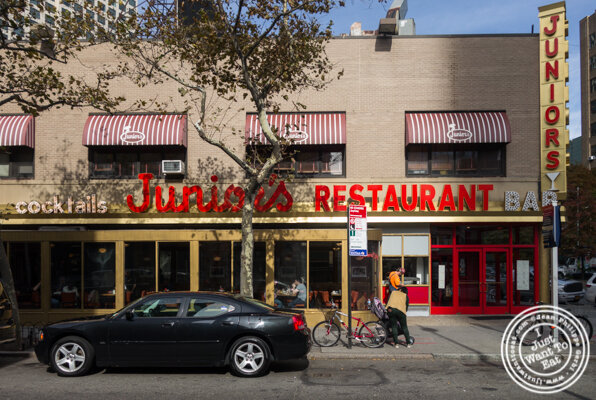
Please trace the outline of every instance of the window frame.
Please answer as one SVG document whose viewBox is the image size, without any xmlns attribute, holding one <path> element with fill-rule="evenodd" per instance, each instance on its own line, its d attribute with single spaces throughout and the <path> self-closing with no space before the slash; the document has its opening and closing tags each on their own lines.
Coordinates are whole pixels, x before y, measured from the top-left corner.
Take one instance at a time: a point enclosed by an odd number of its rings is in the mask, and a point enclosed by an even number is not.
<svg viewBox="0 0 596 400">
<path fill-rule="evenodd" d="M 0 180 L 13 179 L 35 179 L 35 153 L 34 149 L 24 146 L 7 147 L 5 151 L 1 152 L 0 154 L 4 155 L 8 155 L 8 167 L 9 171 L 7 176 L 0 176 Z M 24 174 L 20 175 L 15 172 L 20 163 L 30 162 L 29 160 L 25 161 L 21 161 L 15 160 L 15 157 L 24 155 L 30 158 L 31 174 Z"/>
<path fill-rule="evenodd" d="M 324 145 L 296 145 L 290 146 L 284 151 L 287 155 L 285 159 L 275 166 L 274 172 L 280 176 L 292 175 L 297 178 L 303 179 L 314 178 L 345 178 L 347 169 L 346 148 L 346 144 L 326 144 Z M 317 172 L 301 172 L 297 166 L 301 161 L 295 158 L 300 155 L 302 149 L 304 155 L 311 153 L 318 153 L 316 159 L 312 162 L 320 164 Z M 342 171 L 341 174 L 333 174 L 329 168 L 330 161 L 327 162 L 327 170 L 323 170 L 322 164 L 326 161 L 322 161 L 327 154 L 330 158 L 332 153 L 341 153 L 342 157 L 341 164 Z M 264 149 L 270 146 L 264 145 L 256 145 L 252 146 L 248 145 L 245 150 L 246 158 L 250 158 L 255 150 Z M 251 165 L 257 165 L 254 160 Z M 304 150 L 316 150 L 310 152 Z"/>
<path fill-rule="evenodd" d="M 184 162 L 184 168 L 183 175 L 186 176 L 187 170 L 187 148 L 183 146 L 134 146 L 134 148 L 122 148 L 122 146 L 89 146 L 88 151 L 89 175 L 89 179 L 97 180 L 114 179 L 122 180 L 129 179 L 138 179 L 138 174 L 143 173 L 147 171 L 147 166 L 151 165 L 151 160 L 141 160 L 146 154 L 158 154 L 160 158 L 158 163 L 159 173 L 154 173 L 155 178 L 162 179 L 166 177 L 161 168 L 162 160 L 179 159 Z M 112 173 L 103 175 L 94 174 L 99 171 L 95 159 L 98 154 L 105 155 L 111 155 Z M 122 172 L 117 173 L 118 165 L 121 172 L 122 165 L 128 165 L 121 161 L 122 156 L 126 157 L 133 154 L 136 158 L 136 161 L 132 161 L 133 165 L 133 173 L 130 175 L 123 175 Z M 171 157 L 172 153 L 176 156 Z M 100 163 L 104 165 L 109 163 Z M 107 171 L 109 169 L 101 169 Z M 120 161 L 117 157 L 120 156 Z"/>
<path fill-rule="evenodd" d="M 429 178 L 456 177 L 506 177 L 506 156 L 507 152 L 506 143 L 496 143 L 494 144 L 481 143 L 477 144 L 411 144 L 406 147 L 405 167 L 406 173 L 406 177 L 410 178 L 423 176 Z M 500 168 L 488 169 L 483 169 L 481 162 L 485 158 L 481 155 L 486 154 L 496 151 L 500 153 L 501 163 Z M 451 153 L 450 160 L 451 164 L 451 169 L 433 169 L 433 153 Z M 416 173 L 410 172 L 409 163 L 415 161 L 410 159 L 410 154 L 425 155 L 425 160 L 417 160 L 420 165 L 426 163 L 426 172 Z M 472 159 L 469 168 L 458 168 L 458 165 L 469 159 Z M 466 153 L 477 153 L 473 158 L 463 158 L 460 154 Z M 489 171 L 496 171 L 490 174 Z"/>
</svg>

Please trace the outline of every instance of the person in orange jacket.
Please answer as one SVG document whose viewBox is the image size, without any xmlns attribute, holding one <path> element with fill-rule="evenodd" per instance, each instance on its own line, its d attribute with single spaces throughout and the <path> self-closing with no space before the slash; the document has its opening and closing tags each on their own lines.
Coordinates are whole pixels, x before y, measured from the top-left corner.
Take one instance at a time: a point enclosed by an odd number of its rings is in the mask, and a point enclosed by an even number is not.
<svg viewBox="0 0 596 400">
<path fill-rule="evenodd" d="M 406 309 L 409 308 L 409 300 L 407 287 L 403 286 L 403 277 L 405 274 L 405 269 L 403 266 L 399 267 L 396 266 L 388 275 L 389 281 L 389 292 L 398 291 L 398 290 L 404 292 L 406 295 Z"/>
</svg>

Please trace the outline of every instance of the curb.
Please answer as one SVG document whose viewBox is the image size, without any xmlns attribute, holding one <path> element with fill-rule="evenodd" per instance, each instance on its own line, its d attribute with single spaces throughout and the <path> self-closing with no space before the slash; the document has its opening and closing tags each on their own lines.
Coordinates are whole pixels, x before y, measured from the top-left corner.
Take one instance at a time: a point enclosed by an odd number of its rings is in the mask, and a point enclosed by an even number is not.
<svg viewBox="0 0 596 400">
<path fill-rule="evenodd" d="M 31 351 L 0 351 L 0 357 L 13 357 L 26 358 L 30 358 L 35 356 L 35 353 Z"/>
<path fill-rule="evenodd" d="M 446 360 L 473 361 L 496 362 L 502 363 L 502 359 L 500 354 L 480 354 L 434 353 L 378 354 L 366 354 L 344 353 L 309 353 L 307 357 L 310 360 L 338 360 L 355 359 L 378 360 L 401 360 L 406 359 L 421 360 L 425 359 Z M 596 355 L 590 355 L 588 360 L 596 360 Z"/>
</svg>

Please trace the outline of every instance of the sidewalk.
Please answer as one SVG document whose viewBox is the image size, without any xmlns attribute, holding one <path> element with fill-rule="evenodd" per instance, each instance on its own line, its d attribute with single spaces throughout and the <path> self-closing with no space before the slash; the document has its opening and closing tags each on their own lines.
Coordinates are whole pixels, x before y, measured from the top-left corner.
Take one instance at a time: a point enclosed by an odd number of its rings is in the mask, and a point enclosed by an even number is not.
<svg viewBox="0 0 596 400">
<path fill-rule="evenodd" d="M 415 345 L 410 348 L 402 346 L 396 349 L 392 343 L 386 343 L 382 348 L 367 348 L 353 340 L 351 349 L 347 349 L 347 341 L 344 334 L 336 346 L 324 348 L 319 347 L 314 344 L 308 356 L 309 359 L 347 359 L 351 358 L 374 359 L 451 359 L 493 361 L 501 362 L 500 348 L 503 333 L 513 316 L 466 316 L 455 315 L 451 316 L 408 317 L 409 334 L 415 338 Z M 596 359 L 596 343 L 593 338 L 590 345 L 591 359 Z M 405 341 L 403 334 L 399 339 Z"/>
</svg>

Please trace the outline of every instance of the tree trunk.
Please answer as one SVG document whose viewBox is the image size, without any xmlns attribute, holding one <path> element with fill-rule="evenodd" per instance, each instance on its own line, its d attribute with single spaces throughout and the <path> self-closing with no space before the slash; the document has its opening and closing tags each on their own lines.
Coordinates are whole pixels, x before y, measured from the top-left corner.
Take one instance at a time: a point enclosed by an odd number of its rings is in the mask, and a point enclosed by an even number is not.
<svg viewBox="0 0 596 400">
<path fill-rule="evenodd" d="M 256 190 L 252 189 L 259 186 L 252 182 L 251 182 L 247 191 L 244 205 L 242 209 L 242 222 L 241 226 L 242 234 L 241 264 L 240 285 L 240 294 L 243 296 L 253 298 L 253 265 L 254 243 L 253 218 L 254 210 L 254 203 L 256 196 Z"/>
<path fill-rule="evenodd" d="M 14 287 L 14 282 L 8 258 L 4 249 L 3 243 L 0 239 L 0 280 L 1 278 L 5 290 L 9 297 L 12 304 L 12 312 L 16 327 L 16 343 L 17 349 L 21 349 L 21 328 L 19 312 L 15 288 Z"/>
</svg>

